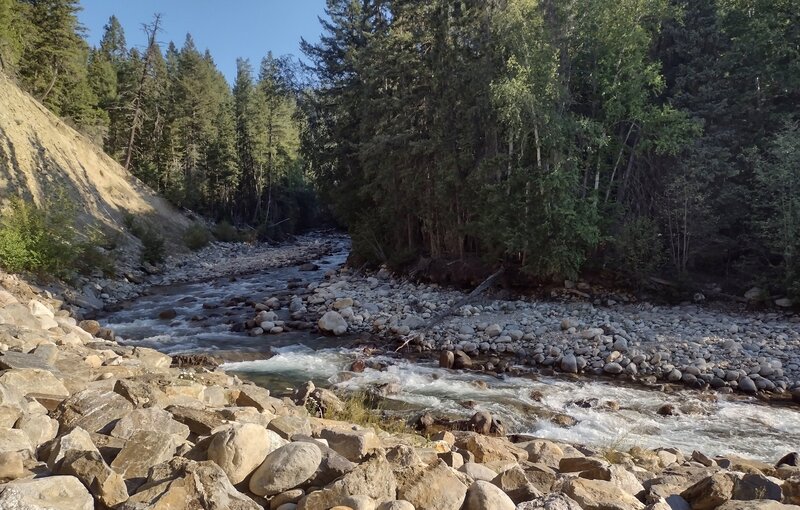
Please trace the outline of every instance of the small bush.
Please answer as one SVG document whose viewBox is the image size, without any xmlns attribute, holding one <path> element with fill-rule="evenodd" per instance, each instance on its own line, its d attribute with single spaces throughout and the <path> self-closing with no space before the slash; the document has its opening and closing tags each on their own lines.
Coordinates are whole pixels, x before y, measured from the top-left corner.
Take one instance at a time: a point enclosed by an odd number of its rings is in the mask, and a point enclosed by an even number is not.
<svg viewBox="0 0 800 510">
<path fill-rule="evenodd" d="M 222 221 L 213 226 L 213 234 L 216 239 L 221 242 L 239 242 L 243 240 L 243 236 L 236 228 L 226 221 Z"/>
<path fill-rule="evenodd" d="M 199 250 L 207 246 L 211 242 L 212 238 L 208 230 L 203 226 L 199 224 L 194 224 L 185 231 L 183 235 L 183 239 L 184 243 L 190 250 L 195 251 Z"/>
<path fill-rule="evenodd" d="M 165 250 L 164 241 L 163 237 L 155 231 L 152 227 L 148 226 L 142 231 L 139 237 L 143 245 L 142 255 L 142 259 L 146 262 L 154 265 L 163 262 Z"/>
<path fill-rule="evenodd" d="M 635 284 L 640 285 L 660 268 L 664 261 L 664 245 L 657 226 L 654 221 L 648 218 L 640 217 L 627 222 L 614 242 L 614 248 L 616 263 L 620 268 Z"/>
<path fill-rule="evenodd" d="M 390 416 L 382 409 L 380 404 L 374 406 L 369 403 L 375 399 L 366 392 L 359 392 L 348 395 L 342 399 L 343 407 L 341 411 L 330 413 L 331 415 L 325 417 L 331 419 L 359 425 L 364 427 L 380 429 L 390 433 L 399 433 L 416 434 L 406 421 L 397 416 Z"/>
<path fill-rule="evenodd" d="M 143 262 L 146 262 L 154 265 L 163 262 L 165 253 L 165 245 L 164 238 L 159 234 L 157 230 L 144 220 L 126 211 L 123 216 L 123 225 L 136 237 L 140 240 L 143 246 L 141 256 Z"/>
<path fill-rule="evenodd" d="M 73 206 L 61 194 L 41 207 L 18 198 L 11 201 L 0 217 L 0 264 L 10 272 L 30 271 L 38 274 L 65 277 L 75 270 L 84 248 L 77 240 L 75 225 L 76 214 Z"/>
</svg>

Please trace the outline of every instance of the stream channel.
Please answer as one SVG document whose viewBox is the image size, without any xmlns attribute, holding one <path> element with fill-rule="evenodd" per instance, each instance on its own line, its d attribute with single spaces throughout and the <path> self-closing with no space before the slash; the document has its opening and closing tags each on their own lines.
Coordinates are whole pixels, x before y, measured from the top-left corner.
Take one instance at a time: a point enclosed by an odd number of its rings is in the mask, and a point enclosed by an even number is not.
<svg viewBox="0 0 800 510">
<path fill-rule="evenodd" d="M 299 266 L 269 269 L 248 275 L 153 288 L 143 296 L 101 319 L 103 325 L 112 328 L 125 344 L 151 347 L 166 353 L 206 353 L 230 360 L 222 368 L 263 386 L 278 394 L 306 381 L 341 392 L 360 391 L 391 382 L 397 390 L 382 407 L 388 411 L 406 413 L 411 417 L 423 411 L 466 418 L 481 408 L 504 420 L 508 433 L 527 433 L 540 437 L 603 448 L 676 447 L 685 452 L 699 450 L 709 455 L 736 455 L 773 462 L 788 452 L 800 450 L 800 413 L 797 408 L 766 405 L 752 398 L 722 394 L 710 399 L 709 394 L 690 390 L 668 393 L 601 380 L 568 380 L 562 377 L 496 377 L 484 374 L 440 369 L 433 361 L 408 360 L 391 353 L 372 355 L 370 359 L 387 363 L 384 370 L 367 369 L 362 373 L 343 373 L 357 357 L 363 357 L 363 351 L 354 346 L 355 338 L 327 338 L 309 330 L 255 337 L 231 330 L 231 323 L 252 318 L 252 306 L 221 307 L 233 298 L 244 297 L 257 301 L 323 280 L 326 271 L 340 267 L 345 262 L 350 245 L 341 239 L 333 252 L 314 262 L 320 269 L 302 272 Z M 556 413 L 566 414 L 579 420 L 574 427 L 562 428 L 541 417 Z M 678 416 L 660 416 L 656 411 L 666 403 L 683 411 Z M 169 308 L 177 311 L 175 320 L 158 320 L 158 311 Z M 585 408 L 575 405 L 576 401 L 597 399 L 601 405 Z M 619 403 L 619 410 L 610 410 L 603 405 L 607 400 Z"/>
</svg>

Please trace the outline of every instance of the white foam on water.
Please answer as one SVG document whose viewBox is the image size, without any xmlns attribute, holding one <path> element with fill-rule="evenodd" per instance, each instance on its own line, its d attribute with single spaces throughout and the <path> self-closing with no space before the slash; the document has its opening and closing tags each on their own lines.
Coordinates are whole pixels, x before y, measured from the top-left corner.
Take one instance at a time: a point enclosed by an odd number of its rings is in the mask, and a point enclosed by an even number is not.
<svg viewBox="0 0 800 510">
<path fill-rule="evenodd" d="M 509 431 L 604 448 L 628 449 L 634 446 L 649 447 L 676 447 L 688 453 L 696 449 L 711 455 L 734 454 L 773 462 L 788 452 L 800 449 L 800 413 L 795 409 L 761 405 L 753 400 L 736 400 L 719 394 L 717 402 L 690 390 L 671 394 L 595 381 L 566 381 L 555 378 L 532 379 L 515 377 L 501 379 L 477 373 L 443 370 L 431 365 L 384 359 L 393 364 L 383 371 L 369 369 L 337 383 L 337 374 L 346 369 L 358 353 L 342 350 L 314 351 L 304 346 L 277 350 L 279 354 L 268 360 L 225 364 L 225 370 L 256 374 L 286 375 L 296 381 L 304 379 L 329 380 L 343 391 L 362 391 L 370 387 L 390 383 L 399 386 L 399 393 L 387 397 L 422 410 L 467 417 L 479 409 L 488 411 L 504 420 Z M 545 418 L 553 413 L 563 413 L 578 419 L 577 425 L 562 429 Z M 677 416 L 659 416 L 656 411 L 666 403 L 688 412 Z M 601 405 L 591 408 L 577 407 L 574 402 L 582 399 L 598 399 Z M 620 403 L 620 411 L 604 410 L 602 403 L 610 400 Z M 540 403 L 533 399 L 531 394 L 534 390 L 543 396 Z M 474 409 L 462 405 L 467 400 L 476 404 Z"/>
</svg>

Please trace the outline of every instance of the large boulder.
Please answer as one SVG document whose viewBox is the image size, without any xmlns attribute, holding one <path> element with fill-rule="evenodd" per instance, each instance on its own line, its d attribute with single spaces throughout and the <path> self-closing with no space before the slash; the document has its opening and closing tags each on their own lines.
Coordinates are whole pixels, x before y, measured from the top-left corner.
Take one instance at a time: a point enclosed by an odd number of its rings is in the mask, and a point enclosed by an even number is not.
<svg viewBox="0 0 800 510">
<path fill-rule="evenodd" d="M 14 369 L 5 371 L 0 377 L 0 384 L 16 388 L 27 397 L 41 399 L 50 399 L 56 401 L 61 401 L 68 397 L 70 393 L 61 380 L 59 380 L 51 371 L 32 368 L 24 368 L 22 369 Z"/>
<path fill-rule="evenodd" d="M 111 467 L 117 472 L 121 474 L 126 481 L 131 480 L 136 483 L 143 482 L 152 467 L 167 461 L 173 457 L 178 446 L 173 435 L 159 432 L 141 430 L 134 433 L 129 439 L 113 461 Z"/>
<path fill-rule="evenodd" d="M 137 409 L 126 415 L 117 422 L 110 434 L 111 436 L 129 440 L 137 431 L 150 431 L 164 433 L 172 435 L 182 440 L 187 439 L 191 431 L 188 426 L 173 419 L 171 414 L 163 410 L 155 408 L 147 408 L 145 409 Z"/>
<path fill-rule="evenodd" d="M 208 447 L 208 459 L 213 461 L 221 467 L 233 484 L 237 484 L 243 481 L 262 464 L 269 452 L 271 442 L 269 433 L 264 427 L 253 424 L 244 424 L 235 426 L 214 435 Z"/>
<path fill-rule="evenodd" d="M 58 471 L 66 455 L 71 452 L 99 452 L 88 432 L 79 427 L 77 427 L 68 433 L 57 438 L 50 447 L 50 453 L 47 462 L 48 469 L 54 472 Z"/>
<path fill-rule="evenodd" d="M 81 482 L 77 478 L 70 476 L 52 476 L 42 478 L 19 480 L 0 486 L 0 507 L 4 510 L 93 510 L 95 505 L 91 495 Z"/>
<path fill-rule="evenodd" d="M 347 332 L 348 324 L 339 312 L 333 311 L 328 311 L 319 319 L 318 324 L 319 330 L 323 333 L 338 336 L 342 335 Z"/>
<path fill-rule="evenodd" d="M 29 457 L 33 457 L 35 449 L 30 439 L 24 431 L 16 429 L 6 428 L 0 428 L 0 453 L 4 453 L 19 452 Z"/>
<path fill-rule="evenodd" d="M 473 483 L 470 487 L 467 492 L 463 510 L 516 510 L 516 505 L 501 489 L 489 482 L 479 480 Z"/>
<path fill-rule="evenodd" d="M 79 427 L 89 432 L 94 432 L 106 434 L 112 430 L 118 421 L 133 410 L 133 405 L 122 396 L 112 391 L 106 391 L 95 389 L 87 389 L 72 395 L 60 404 L 54 415 L 61 425 L 60 432 L 67 432 Z"/>
<path fill-rule="evenodd" d="M 263 462 L 254 472 L 249 482 L 250 491 L 259 496 L 272 496 L 299 486 L 311 478 L 317 471 L 322 461 L 322 455 L 320 450 L 316 445 L 306 442 L 289 443 L 267 455 Z"/>
<path fill-rule="evenodd" d="M 699 481 L 684 491 L 681 495 L 691 506 L 693 510 L 711 510 L 716 508 L 732 498 L 735 483 L 734 478 L 731 474 L 722 472 L 716 473 Z"/>
<path fill-rule="evenodd" d="M 123 477 L 111 469 L 101 456 L 98 451 L 73 451 L 66 454 L 57 474 L 72 475 L 79 479 L 102 505 L 111 508 L 128 500 L 128 492 Z"/>
<path fill-rule="evenodd" d="M 589 480 L 575 477 L 564 484 L 563 493 L 575 501 L 585 510 L 643 510 L 645 505 L 632 495 L 621 490 L 611 482 L 600 480 Z"/>
<path fill-rule="evenodd" d="M 374 432 L 367 430 L 355 430 L 333 429 L 326 428 L 321 431 L 319 436 L 328 442 L 329 447 L 349 460 L 355 462 L 359 462 L 364 458 L 372 451 L 381 445 L 380 441 L 377 437 Z"/>
<path fill-rule="evenodd" d="M 567 496 L 561 493 L 552 493 L 532 500 L 518 504 L 516 510 L 582 510 L 579 504 Z"/>
<path fill-rule="evenodd" d="M 463 504 L 466 497 L 467 487 L 457 475 L 444 462 L 440 461 L 434 465 L 411 469 L 398 478 L 398 484 L 397 497 L 413 504 L 417 510 L 459 510 Z"/>
<path fill-rule="evenodd" d="M 297 510 L 327 510 L 338 505 L 343 505 L 349 496 L 367 496 L 379 504 L 388 501 L 394 500 L 398 496 L 396 480 L 392 467 L 383 454 L 376 454 L 333 483 L 321 490 L 315 491 L 310 493 L 298 502 Z"/>
<path fill-rule="evenodd" d="M 196 510 L 200 508 L 204 510 L 262 510 L 261 506 L 245 495 L 236 490 L 220 467 L 210 461 L 196 462 L 179 457 L 152 468 L 146 482 L 135 495 L 131 496 L 127 502 L 119 506 L 116 510 Z"/>
<path fill-rule="evenodd" d="M 476 433 L 459 433 L 456 443 L 456 446 L 468 451 L 473 454 L 475 458 L 475 462 L 482 463 L 487 463 L 497 461 L 508 461 L 515 462 L 529 459 L 526 451 L 508 441 L 504 438 L 487 437 Z"/>
</svg>

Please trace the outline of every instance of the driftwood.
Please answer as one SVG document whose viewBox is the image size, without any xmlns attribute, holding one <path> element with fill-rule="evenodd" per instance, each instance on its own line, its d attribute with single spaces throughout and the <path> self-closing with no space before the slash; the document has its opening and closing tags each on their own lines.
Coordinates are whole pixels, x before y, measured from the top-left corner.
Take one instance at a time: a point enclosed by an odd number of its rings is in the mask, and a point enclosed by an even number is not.
<svg viewBox="0 0 800 510">
<path fill-rule="evenodd" d="M 445 311 L 437 315 L 431 320 L 419 331 L 413 334 L 409 334 L 403 344 L 394 351 L 398 352 L 409 344 L 413 340 L 422 336 L 433 327 L 455 313 L 461 307 L 467 304 L 475 298 L 483 293 L 496 283 L 505 270 L 505 268 L 501 268 L 486 279 L 465 297 L 458 301 Z"/>
</svg>

